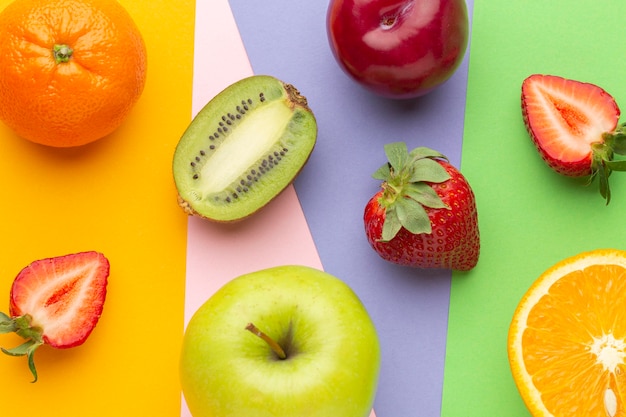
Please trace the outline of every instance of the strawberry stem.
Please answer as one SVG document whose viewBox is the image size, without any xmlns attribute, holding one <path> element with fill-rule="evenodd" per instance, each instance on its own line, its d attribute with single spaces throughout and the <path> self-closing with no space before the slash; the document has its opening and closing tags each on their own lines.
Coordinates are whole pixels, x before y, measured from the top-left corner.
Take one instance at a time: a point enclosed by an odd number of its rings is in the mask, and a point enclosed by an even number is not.
<svg viewBox="0 0 626 417">
<path fill-rule="evenodd" d="M 431 187 L 432 183 L 443 183 L 451 177 L 442 165 L 438 164 L 437 159 L 446 159 L 444 155 L 425 147 L 419 147 L 409 152 L 404 142 L 396 142 L 385 145 L 385 152 L 389 161 L 373 173 L 373 178 L 383 181 L 382 186 L 383 192 L 378 204 L 385 209 L 385 218 L 382 232 L 381 241 L 386 242 L 392 240 L 403 227 L 414 234 L 431 233 L 433 228 L 425 208 L 436 208 L 449 209 Z"/>
<path fill-rule="evenodd" d="M 34 362 L 34 354 L 37 348 L 44 344 L 42 336 L 42 328 L 32 325 L 32 317 L 28 315 L 19 316 L 11 318 L 4 313 L 0 312 L 0 334 L 9 333 L 14 332 L 26 340 L 23 344 L 10 349 L 0 348 L 3 353 L 12 356 L 26 356 L 28 360 L 28 366 L 34 378 L 33 383 L 37 381 L 38 377 Z"/>
<path fill-rule="evenodd" d="M 606 201 L 607 206 L 611 199 L 611 192 L 609 182 L 609 177 L 613 171 L 626 171 L 626 160 L 622 159 L 615 160 L 615 155 L 626 156 L 626 122 L 618 127 L 615 131 L 602 134 L 603 141 L 592 144 L 592 156 L 591 175 L 589 179 L 590 184 L 597 176 L 599 183 L 599 189 L 602 196 Z"/>
</svg>

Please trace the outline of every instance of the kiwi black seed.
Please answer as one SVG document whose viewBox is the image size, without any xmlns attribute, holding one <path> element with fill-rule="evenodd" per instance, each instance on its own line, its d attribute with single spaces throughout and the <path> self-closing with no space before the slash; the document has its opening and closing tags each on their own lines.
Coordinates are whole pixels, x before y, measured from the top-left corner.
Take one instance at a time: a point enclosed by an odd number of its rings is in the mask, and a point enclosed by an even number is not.
<svg viewBox="0 0 626 417">
<path fill-rule="evenodd" d="M 236 82 L 225 89 L 211 100 L 194 118 L 182 136 L 175 150 L 173 161 L 173 172 L 179 203 L 187 213 L 219 222 L 230 222 L 242 219 L 256 212 L 272 200 L 293 181 L 307 161 L 314 147 L 317 136 L 316 120 L 305 99 L 294 86 L 267 75 L 255 75 Z"/>
</svg>

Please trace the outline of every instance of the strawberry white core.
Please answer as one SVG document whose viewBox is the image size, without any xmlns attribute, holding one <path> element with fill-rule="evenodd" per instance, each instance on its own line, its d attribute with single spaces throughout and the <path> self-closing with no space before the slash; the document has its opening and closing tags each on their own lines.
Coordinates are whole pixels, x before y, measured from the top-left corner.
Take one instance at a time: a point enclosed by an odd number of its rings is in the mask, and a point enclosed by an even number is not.
<svg viewBox="0 0 626 417">
<path fill-rule="evenodd" d="M 579 160 L 581 155 L 589 155 L 591 143 L 601 142 L 603 133 L 609 131 L 615 127 L 615 120 L 611 117 L 605 117 L 602 108 L 596 104 L 592 94 L 576 97 L 576 101 L 572 100 L 571 92 L 551 88 L 545 85 L 535 85 L 537 92 L 535 106 L 540 107 L 545 118 L 541 123 L 543 134 L 550 138 L 543 143 L 547 149 L 561 150 L 561 154 L 552 155 L 559 159 L 568 160 L 568 155 L 579 155 L 572 160 Z"/>
<path fill-rule="evenodd" d="M 98 273 L 99 264 L 95 262 L 91 264 L 83 264 L 69 271 L 57 270 L 47 270 L 45 274 L 53 274 L 54 279 L 49 279 L 32 291 L 22 307 L 22 311 L 29 312 L 33 318 L 33 325 L 43 328 L 46 334 L 53 334 L 64 331 L 77 317 L 81 315 L 81 310 L 89 307 L 78 300 L 86 300 L 90 298 L 90 293 L 93 288 L 92 284 Z"/>
</svg>

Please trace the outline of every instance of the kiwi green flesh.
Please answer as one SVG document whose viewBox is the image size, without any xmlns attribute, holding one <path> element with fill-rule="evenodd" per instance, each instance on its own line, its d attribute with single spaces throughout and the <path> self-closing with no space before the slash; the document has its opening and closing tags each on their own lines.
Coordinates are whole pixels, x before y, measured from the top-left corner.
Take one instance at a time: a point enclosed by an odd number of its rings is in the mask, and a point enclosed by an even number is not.
<svg viewBox="0 0 626 417">
<path fill-rule="evenodd" d="M 229 222 L 239 220 L 253 214 L 272 200 L 293 181 L 307 161 L 314 147 L 317 135 L 317 125 L 313 114 L 308 107 L 306 101 L 293 86 L 284 83 L 274 77 L 257 75 L 243 79 L 228 87 L 207 104 L 195 117 L 181 138 L 174 154 L 173 169 L 175 182 L 179 196 L 179 202 L 188 213 L 219 222 Z"/>
</svg>

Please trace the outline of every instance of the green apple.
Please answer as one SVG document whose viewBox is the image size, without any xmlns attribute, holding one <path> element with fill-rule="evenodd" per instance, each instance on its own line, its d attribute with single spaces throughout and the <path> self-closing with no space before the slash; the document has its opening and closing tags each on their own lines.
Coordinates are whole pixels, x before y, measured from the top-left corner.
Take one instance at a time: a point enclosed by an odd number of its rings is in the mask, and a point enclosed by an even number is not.
<svg viewBox="0 0 626 417">
<path fill-rule="evenodd" d="M 223 286 L 198 309 L 188 323 L 183 340 L 180 365 L 180 374 L 183 393 L 191 414 L 195 417 L 366 417 L 370 414 L 376 391 L 380 365 L 380 347 L 375 327 L 364 306 L 354 292 L 338 278 L 316 269 L 302 266 L 280 266 L 259 271 L 237 277 Z"/>
</svg>

